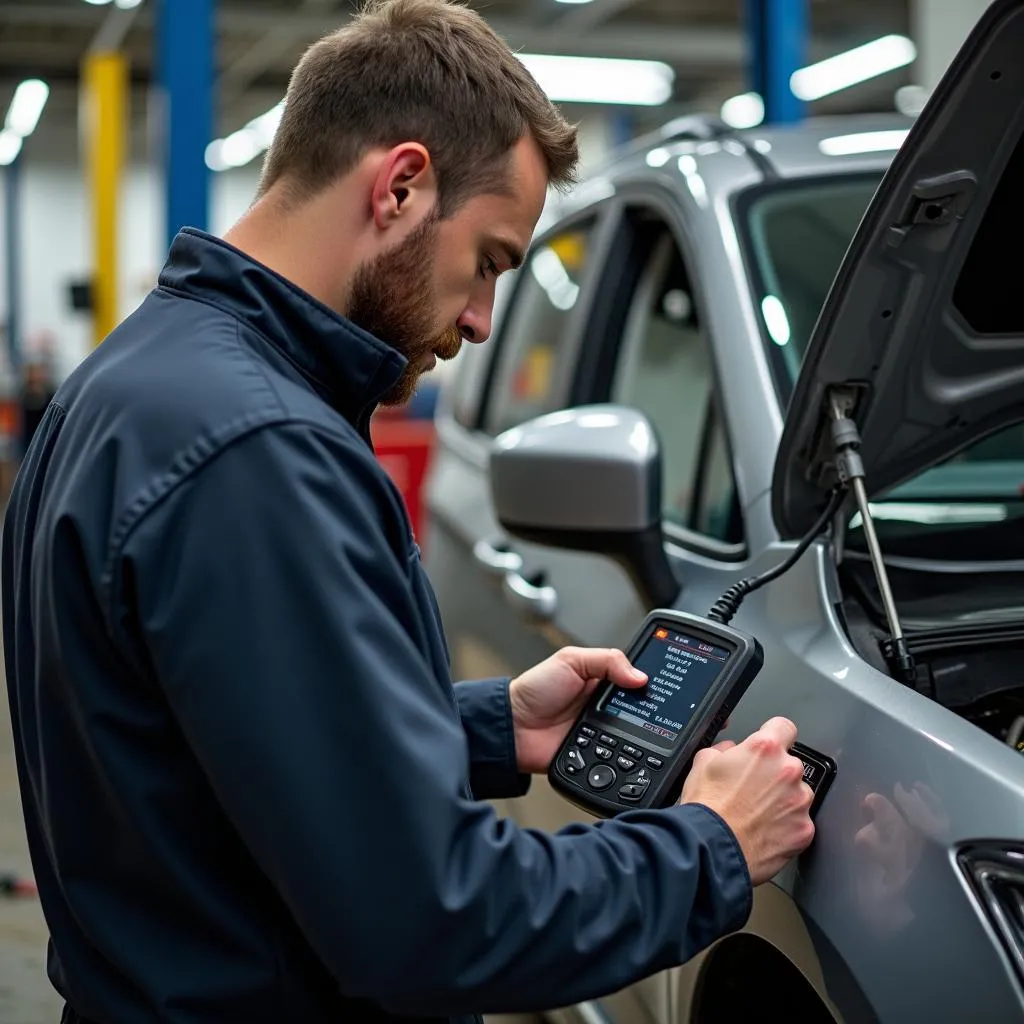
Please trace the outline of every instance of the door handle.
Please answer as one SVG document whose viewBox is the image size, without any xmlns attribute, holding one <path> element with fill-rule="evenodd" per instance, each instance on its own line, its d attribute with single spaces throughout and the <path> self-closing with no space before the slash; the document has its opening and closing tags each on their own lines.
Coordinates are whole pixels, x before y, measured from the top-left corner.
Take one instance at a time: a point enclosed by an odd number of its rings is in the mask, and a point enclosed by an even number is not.
<svg viewBox="0 0 1024 1024">
<path fill-rule="evenodd" d="M 522 566 L 522 559 L 520 555 L 506 547 L 495 545 L 485 539 L 481 539 L 476 542 L 473 548 L 473 554 L 477 563 L 490 573 L 496 575 L 504 575 L 511 572 L 518 572 Z"/>
<path fill-rule="evenodd" d="M 514 571 L 506 574 L 504 581 L 504 592 L 510 604 L 519 611 L 539 619 L 548 620 L 554 618 L 558 602 L 556 590 L 548 584 L 534 583 L 522 576 L 519 572 Z"/>
</svg>

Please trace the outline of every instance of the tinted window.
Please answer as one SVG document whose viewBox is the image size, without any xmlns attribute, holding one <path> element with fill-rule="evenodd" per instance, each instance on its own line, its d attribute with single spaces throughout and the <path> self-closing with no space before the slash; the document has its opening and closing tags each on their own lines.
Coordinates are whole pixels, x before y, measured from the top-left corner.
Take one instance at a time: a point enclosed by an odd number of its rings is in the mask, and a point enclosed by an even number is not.
<svg viewBox="0 0 1024 1024">
<path fill-rule="evenodd" d="M 500 334 L 497 373 L 486 419 L 488 432 L 497 433 L 562 406 L 569 359 L 573 358 L 568 345 L 567 326 L 577 302 L 592 243 L 593 225 L 589 223 L 552 236 L 532 252 L 523 268 Z"/>
<path fill-rule="evenodd" d="M 613 401 L 639 409 L 649 418 L 659 438 L 663 455 L 664 520 L 723 541 L 737 541 L 738 520 L 734 513 L 736 494 L 726 440 L 714 417 L 714 383 L 709 340 L 699 316 L 683 257 L 671 233 L 665 228 L 646 252 L 645 264 L 629 301 L 612 395 Z"/>
<path fill-rule="evenodd" d="M 724 421 L 715 403 L 711 405 L 706 423 L 692 528 L 697 532 L 730 543 L 742 543 L 743 532 L 732 462 Z"/>
</svg>

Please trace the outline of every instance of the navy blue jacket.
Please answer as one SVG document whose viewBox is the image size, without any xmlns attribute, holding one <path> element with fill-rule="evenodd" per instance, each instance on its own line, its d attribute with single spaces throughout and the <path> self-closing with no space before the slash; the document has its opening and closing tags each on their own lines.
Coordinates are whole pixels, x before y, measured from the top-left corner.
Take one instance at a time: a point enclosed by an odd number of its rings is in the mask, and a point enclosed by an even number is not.
<svg viewBox="0 0 1024 1024">
<path fill-rule="evenodd" d="M 5 654 L 20 780 L 36 880 L 51 933 L 50 976 L 68 1003 L 67 1021 L 314 1024 L 534 1010 L 595 997 L 682 961 L 747 918 L 752 893 L 742 854 L 725 823 L 703 806 L 624 814 L 616 820 L 548 835 L 517 827 L 480 799 L 522 794 L 529 781 L 517 773 L 506 679 L 452 684 L 441 624 L 399 493 L 376 460 L 368 439 L 368 417 L 405 366 L 402 356 L 220 240 L 189 230 L 178 235 L 154 293 L 62 385 L 32 441 L 5 519 L 2 555 Z"/>
</svg>

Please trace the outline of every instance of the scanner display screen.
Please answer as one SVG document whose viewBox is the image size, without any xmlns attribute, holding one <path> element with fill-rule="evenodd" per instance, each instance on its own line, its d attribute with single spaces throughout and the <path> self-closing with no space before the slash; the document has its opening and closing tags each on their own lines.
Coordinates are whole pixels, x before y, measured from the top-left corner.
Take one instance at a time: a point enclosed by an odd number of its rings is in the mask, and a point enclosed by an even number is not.
<svg viewBox="0 0 1024 1024">
<path fill-rule="evenodd" d="M 637 690 L 612 688 L 599 706 L 601 712 L 616 719 L 620 726 L 666 744 L 674 744 L 731 657 L 730 651 L 694 637 L 665 627 L 657 627 L 632 663 L 648 676 L 648 684 Z"/>
</svg>

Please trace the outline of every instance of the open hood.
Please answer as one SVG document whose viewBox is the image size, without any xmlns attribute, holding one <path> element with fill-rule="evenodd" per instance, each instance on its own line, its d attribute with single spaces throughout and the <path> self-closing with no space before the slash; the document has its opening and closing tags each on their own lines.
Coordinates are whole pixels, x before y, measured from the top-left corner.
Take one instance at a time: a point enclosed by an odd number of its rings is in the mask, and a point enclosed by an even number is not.
<svg viewBox="0 0 1024 1024">
<path fill-rule="evenodd" d="M 842 394 L 860 431 L 868 496 L 878 495 L 952 456 L 977 440 L 1024 418 L 1024 0 L 996 0 L 976 26 L 897 153 L 863 219 L 837 275 L 814 330 L 792 398 L 774 471 L 773 515 L 782 536 L 793 539 L 807 531 L 824 508 L 836 474 L 829 419 L 832 395 Z"/>
</svg>

